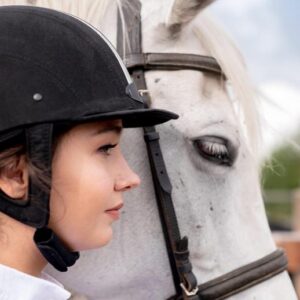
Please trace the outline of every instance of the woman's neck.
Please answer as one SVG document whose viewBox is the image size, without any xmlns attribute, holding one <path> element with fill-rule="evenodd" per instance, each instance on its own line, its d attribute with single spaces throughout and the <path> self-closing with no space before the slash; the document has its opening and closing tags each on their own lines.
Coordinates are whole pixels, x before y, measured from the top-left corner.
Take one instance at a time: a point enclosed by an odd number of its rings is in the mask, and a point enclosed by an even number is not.
<svg viewBox="0 0 300 300">
<path fill-rule="evenodd" d="M 38 249 L 33 241 L 33 237 L 35 229 L 15 220 L 4 214 L 0 213 L 0 264 L 2 264 L 33 276 L 39 276 L 44 267 L 46 266 L 47 262 Z"/>
</svg>

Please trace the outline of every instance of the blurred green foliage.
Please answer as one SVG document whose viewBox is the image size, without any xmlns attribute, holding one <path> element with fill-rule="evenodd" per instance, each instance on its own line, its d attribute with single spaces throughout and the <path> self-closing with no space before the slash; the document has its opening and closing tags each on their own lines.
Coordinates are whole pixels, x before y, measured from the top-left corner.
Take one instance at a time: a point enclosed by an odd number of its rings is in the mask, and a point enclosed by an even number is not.
<svg viewBox="0 0 300 300">
<path fill-rule="evenodd" d="M 300 187 L 300 151 L 291 146 L 290 144 L 286 144 L 275 150 L 269 162 L 265 166 L 262 171 L 262 184 L 264 191 L 264 197 L 268 219 L 272 223 L 281 224 L 282 226 L 291 227 L 292 211 L 293 206 L 292 203 L 292 191 Z M 300 141 L 300 136 L 295 140 Z"/>
<path fill-rule="evenodd" d="M 300 152 L 296 150 L 290 145 L 284 145 L 276 150 L 273 154 L 271 158 L 270 163 L 266 164 L 262 172 L 262 180 L 263 188 L 267 190 L 272 189 L 279 189 L 288 190 L 298 188 L 300 185 Z"/>
<path fill-rule="evenodd" d="M 291 228 L 292 226 L 292 203 L 289 201 L 285 201 L 284 198 L 282 202 L 268 202 L 270 201 L 265 202 L 266 211 L 268 220 L 272 223 L 280 224 L 286 228 Z"/>
</svg>

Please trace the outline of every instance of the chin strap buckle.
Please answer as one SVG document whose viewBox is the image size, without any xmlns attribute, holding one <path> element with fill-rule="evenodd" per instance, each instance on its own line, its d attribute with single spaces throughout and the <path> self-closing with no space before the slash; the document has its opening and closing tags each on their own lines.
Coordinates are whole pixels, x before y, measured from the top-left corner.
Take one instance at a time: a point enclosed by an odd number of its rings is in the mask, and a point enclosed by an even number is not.
<svg viewBox="0 0 300 300">
<path fill-rule="evenodd" d="M 34 236 L 34 241 L 42 254 L 51 265 L 58 270 L 62 272 L 66 272 L 70 266 L 74 265 L 76 261 L 79 257 L 79 252 L 72 252 L 67 249 L 55 234 L 52 230 L 46 227 L 36 229 Z"/>
</svg>

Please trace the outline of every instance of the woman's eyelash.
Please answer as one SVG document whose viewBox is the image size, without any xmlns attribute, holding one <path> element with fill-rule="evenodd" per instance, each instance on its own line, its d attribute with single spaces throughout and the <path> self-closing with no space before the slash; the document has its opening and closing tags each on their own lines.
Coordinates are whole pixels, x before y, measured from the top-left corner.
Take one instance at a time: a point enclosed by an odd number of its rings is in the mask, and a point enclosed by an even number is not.
<svg viewBox="0 0 300 300">
<path fill-rule="evenodd" d="M 104 145 L 98 148 L 98 151 L 103 153 L 107 155 L 110 155 L 111 150 L 117 146 L 119 144 L 108 144 Z"/>
</svg>

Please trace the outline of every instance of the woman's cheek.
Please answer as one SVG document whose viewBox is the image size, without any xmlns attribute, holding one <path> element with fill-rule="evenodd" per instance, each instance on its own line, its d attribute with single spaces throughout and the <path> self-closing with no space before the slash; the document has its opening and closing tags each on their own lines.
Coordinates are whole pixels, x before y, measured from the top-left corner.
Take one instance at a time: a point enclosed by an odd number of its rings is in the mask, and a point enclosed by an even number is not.
<svg viewBox="0 0 300 300">
<path fill-rule="evenodd" d="M 79 251 L 93 249 L 98 248 L 104 246 L 109 243 L 112 239 L 113 235 L 113 231 L 111 225 L 112 224 L 105 223 L 107 224 L 102 224 L 89 229 L 88 231 L 78 231 L 73 234 L 67 238 L 69 246 L 71 247 L 73 251 Z"/>
</svg>

